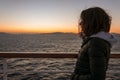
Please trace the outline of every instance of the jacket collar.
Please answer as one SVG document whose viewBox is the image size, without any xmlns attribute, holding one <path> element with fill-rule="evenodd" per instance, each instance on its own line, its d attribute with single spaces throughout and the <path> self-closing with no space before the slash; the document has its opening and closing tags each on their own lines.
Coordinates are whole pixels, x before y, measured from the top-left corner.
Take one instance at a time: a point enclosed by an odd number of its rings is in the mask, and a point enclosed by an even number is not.
<svg viewBox="0 0 120 80">
<path fill-rule="evenodd" d="M 96 37 L 88 37 L 84 39 L 81 46 L 82 47 L 86 44 L 92 39 L 97 38 L 102 40 L 106 42 L 110 45 L 111 48 L 113 46 L 107 41 L 103 39 Z"/>
</svg>

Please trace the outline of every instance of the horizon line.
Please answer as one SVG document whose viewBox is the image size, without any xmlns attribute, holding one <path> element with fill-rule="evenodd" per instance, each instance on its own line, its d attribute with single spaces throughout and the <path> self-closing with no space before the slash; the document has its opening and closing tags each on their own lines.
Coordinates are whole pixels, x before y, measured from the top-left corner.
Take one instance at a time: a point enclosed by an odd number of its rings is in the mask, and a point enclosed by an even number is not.
<svg viewBox="0 0 120 80">
<path fill-rule="evenodd" d="M 78 32 L 46 32 L 42 33 L 38 32 L 40 33 L 36 32 L 0 32 L 0 34 L 78 34 Z M 120 33 L 116 32 L 108 32 L 110 33 L 114 33 L 112 34 L 116 33 L 114 34 L 120 34 Z"/>
<path fill-rule="evenodd" d="M 0 33 L 7 34 L 54 34 L 52 33 L 60 34 L 65 33 L 63 34 L 67 33 L 65 34 L 69 33 L 73 34 L 77 34 L 77 32 L 43 32 L 45 33 L 37 32 L 0 32 Z"/>
</svg>

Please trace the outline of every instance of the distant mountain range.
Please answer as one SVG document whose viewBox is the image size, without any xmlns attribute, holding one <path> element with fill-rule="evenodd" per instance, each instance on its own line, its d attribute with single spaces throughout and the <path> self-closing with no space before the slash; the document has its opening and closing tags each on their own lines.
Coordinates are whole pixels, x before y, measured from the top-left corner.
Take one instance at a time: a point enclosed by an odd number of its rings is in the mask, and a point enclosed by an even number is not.
<svg viewBox="0 0 120 80">
<path fill-rule="evenodd" d="M 10 33 L 0 32 L 0 34 L 5 35 Z"/>
<path fill-rule="evenodd" d="M 0 35 L 4 35 L 2 36 L 7 35 L 13 35 L 10 33 L 0 32 Z"/>
<path fill-rule="evenodd" d="M 33 33 L 35 36 L 35 34 L 39 35 L 37 34 L 77 34 L 75 33 L 71 33 L 73 32 L 69 33 L 58 32 L 55 32 L 51 33 Z M 15 35 L 15 33 L 12 33 L 0 32 L 0 35 Z M 16 33 L 20 35 L 21 34 L 23 35 L 24 34 L 30 35 L 29 34 L 31 35 L 32 33 Z"/>
<path fill-rule="evenodd" d="M 51 33 L 34 33 L 33 35 L 46 34 L 61 35 L 69 35 L 67 34 L 72 35 L 77 35 L 77 33 L 71 33 L 73 32 L 69 33 L 58 32 L 55 32 Z M 0 32 L 0 35 L 15 35 L 17 34 L 12 33 Z M 21 33 L 16 35 L 25 35 L 23 34 L 27 35 L 31 35 L 33 34 L 25 33 Z M 118 33 L 111 33 L 116 36 L 120 36 L 120 34 Z"/>
</svg>

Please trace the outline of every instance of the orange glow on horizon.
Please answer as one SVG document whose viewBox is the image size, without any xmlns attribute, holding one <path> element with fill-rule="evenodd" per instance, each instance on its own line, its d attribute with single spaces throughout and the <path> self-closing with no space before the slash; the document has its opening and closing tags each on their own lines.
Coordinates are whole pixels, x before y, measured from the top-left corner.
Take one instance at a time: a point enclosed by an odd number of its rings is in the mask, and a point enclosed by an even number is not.
<svg viewBox="0 0 120 80">
<path fill-rule="evenodd" d="M 20 26 L 15 27 L 17 26 L 4 25 L 0 25 L 0 32 L 15 33 L 48 33 L 59 32 L 70 33 L 70 32 L 74 33 L 78 33 L 78 28 L 77 27 L 73 25 L 74 26 L 68 26 L 70 25 L 66 26 L 61 26 L 63 27 L 59 26 L 53 26 L 55 27 L 51 26 L 53 27 L 48 26 L 50 27 L 46 26 L 42 27 L 38 26 L 23 26 L 23 24 L 20 28 Z M 119 27 L 113 27 L 112 25 L 110 32 L 115 33 L 120 33 L 120 31 Z"/>
<path fill-rule="evenodd" d="M 110 32 L 115 33 L 120 33 L 120 29 L 116 27 L 113 28 L 112 26 Z"/>
<path fill-rule="evenodd" d="M 73 27 L 68 28 L 64 27 L 60 28 L 62 27 L 49 28 L 51 27 L 48 28 L 46 27 L 40 28 L 41 27 L 36 28 L 35 26 L 35 28 L 33 27 L 27 28 L 29 27 L 13 27 L 13 26 L 10 28 L 9 29 L 7 25 L 7 28 L 3 26 L 2 26 L 0 30 L 0 32 L 14 33 L 48 33 L 59 32 L 70 33 L 68 32 L 77 33 L 77 28 L 76 26 L 73 30 Z M 9 27 L 10 27 L 10 26 L 9 25 Z"/>
<path fill-rule="evenodd" d="M 13 29 L 1 29 L 0 32 L 14 33 L 47 33 L 60 32 L 69 33 L 70 32 L 74 33 L 78 33 L 78 31 L 74 29 L 75 30 L 71 29 L 70 31 L 70 29 L 66 30 L 68 29 L 64 30 L 66 29 L 62 30 L 63 29 L 59 30 L 41 30 L 37 29 L 31 30 L 27 29 L 29 30 L 21 29 L 22 30 Z M 120 30 L 118 29 L 111 29 L 110 32 L 113 33 L 120 33 Z"/>
</svg>

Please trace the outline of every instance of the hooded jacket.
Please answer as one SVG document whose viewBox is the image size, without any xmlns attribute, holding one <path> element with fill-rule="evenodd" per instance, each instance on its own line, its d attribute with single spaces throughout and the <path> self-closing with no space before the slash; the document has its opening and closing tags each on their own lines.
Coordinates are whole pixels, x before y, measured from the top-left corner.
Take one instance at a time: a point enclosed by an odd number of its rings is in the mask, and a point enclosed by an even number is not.
<svg viewBox="0 0 120 80">
<path fill-rule="evenodd" d="M 71 80 L 105 80 L 106 76 L 106 73 L 108 65 L 110 54 L 111 49 L 112 45 L 116 42 L 116 39 L 109 33 L 104 32 L 100 32 L 96 34 L 91 36 L 83 41 L 81 48 L 79 52 L 78 58 L 76 64 L 74 72 L 72 75 Z"/>
</svg>

